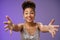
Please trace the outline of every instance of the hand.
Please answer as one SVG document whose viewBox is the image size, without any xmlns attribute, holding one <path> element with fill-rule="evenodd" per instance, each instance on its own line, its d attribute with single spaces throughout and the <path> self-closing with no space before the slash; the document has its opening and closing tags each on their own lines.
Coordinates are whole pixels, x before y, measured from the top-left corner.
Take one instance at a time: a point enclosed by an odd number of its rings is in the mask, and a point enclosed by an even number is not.
<svg viewBox="0 0 60 40">
<path fill-rule="evenodd" d="M 52 19 L 48 26 L 49 26 L 49 34 L 50 32 L 52 36 L 54 39 L 55 34 L 56 36 L 56 31 L 58 31 L 58 29 L 59 25 L 51 25 L 53 24 L 55 20 L 53 19 Z"/>
<path fill-rule="evenodd" d="M 10 34 L 12 34 L 13 24 L 11 20 L 7 15 L 6 18 L 8 21 L 3 23 L 7 25 L 3 26 L 6 28 L 6 32 L 9 28 L 10 32 Z"/>
</svg>

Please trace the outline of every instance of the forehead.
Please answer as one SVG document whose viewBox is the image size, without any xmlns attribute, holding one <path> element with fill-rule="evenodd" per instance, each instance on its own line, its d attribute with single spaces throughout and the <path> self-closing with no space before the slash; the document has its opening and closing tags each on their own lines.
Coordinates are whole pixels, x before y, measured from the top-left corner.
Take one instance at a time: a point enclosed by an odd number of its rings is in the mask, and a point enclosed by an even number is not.
<svg viewBox="0 0 60 40">
<path fill-rule="evenodd" d="M 34 11 L 34 9 L 29 7 L 30 8 L 25 8 L 24 12 L 25 11 Z"/>
</svg>

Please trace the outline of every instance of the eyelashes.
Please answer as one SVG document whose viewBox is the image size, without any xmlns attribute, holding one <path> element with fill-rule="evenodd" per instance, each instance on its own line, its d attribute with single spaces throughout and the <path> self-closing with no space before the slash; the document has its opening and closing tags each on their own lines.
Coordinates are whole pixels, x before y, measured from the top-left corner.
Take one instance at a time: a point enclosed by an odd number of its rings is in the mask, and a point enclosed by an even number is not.
<svg viewBox="0 0 60 40">
<path fill-rule="evenodd" d="M 33 13 L 25 13 L 26 15 L 29 14 L 35 14 Z"/>
</svg>

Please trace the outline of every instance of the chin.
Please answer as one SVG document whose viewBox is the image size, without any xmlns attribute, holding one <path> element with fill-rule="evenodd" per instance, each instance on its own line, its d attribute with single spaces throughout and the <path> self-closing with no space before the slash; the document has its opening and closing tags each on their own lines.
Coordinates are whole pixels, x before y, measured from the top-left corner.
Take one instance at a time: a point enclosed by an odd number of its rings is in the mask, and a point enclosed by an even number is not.
<svg viewBox="0 0 60 40">
<path fill-rule="evenodd" d="M 33 21 L 28 21 L 30 23 Z"/>
<path fill-rule="evenodd" d="M 30 23 L 34 21 L 26 21 Z"/>
</svg>

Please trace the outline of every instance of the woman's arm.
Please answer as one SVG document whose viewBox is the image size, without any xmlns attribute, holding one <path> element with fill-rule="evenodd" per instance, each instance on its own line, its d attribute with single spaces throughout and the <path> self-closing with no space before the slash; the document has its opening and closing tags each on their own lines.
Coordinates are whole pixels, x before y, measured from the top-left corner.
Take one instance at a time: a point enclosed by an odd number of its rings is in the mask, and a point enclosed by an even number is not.
<svg viewBox="0 0 60 40">
<path fill-rule="evenodd" d="M 43 32 L 48 32 L 49 28 L 47 25 L 43 25 L 42 23 L 39 23 L 39 27 L 38 25 L 40 31 Z"/>
<path fill-rule="evenodd" d="M 17 24 L 13 24 L 13 31 L 19 32 L 17 31 L 22 31 L 23 27 L 23 23 L 18 24 L 16 25 Z"/>
<path fill-rule="evenodd" d="M 6 31 L 9 30 L 10 30 L 10 34 L 12 34 L 12 31 L 21 31 L 23 26 L 22 25 L 24 24 L 17 24 L 17 25 L 12 23 L 11 19 L 7 16 L 6 15 L 6 19 L 9 21 L 3 23 L 7 25 L 3 26 L 5 27 Z"/>
<path fill-rule="evenodd" d="M 48 24 L 50 25 L 44 25 L 41 23 L 40 22 L 39 27 L 40 31 L 44 32 L 48 32 L 51 33 L 52 37 L 55 37 L 53 36 L 57 33 L 55 32 L 58 31 L 57 27 L 58 29 L 59 25 L 51 25 L 54 23 L 54 19 L 52 19 L 50 23 Z"/>
</svg>

